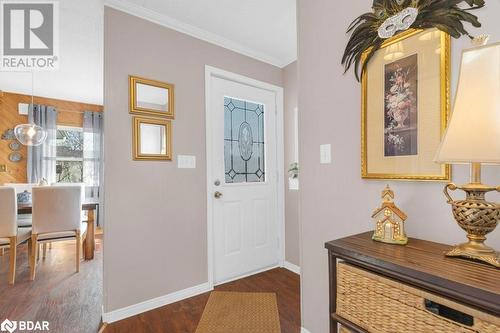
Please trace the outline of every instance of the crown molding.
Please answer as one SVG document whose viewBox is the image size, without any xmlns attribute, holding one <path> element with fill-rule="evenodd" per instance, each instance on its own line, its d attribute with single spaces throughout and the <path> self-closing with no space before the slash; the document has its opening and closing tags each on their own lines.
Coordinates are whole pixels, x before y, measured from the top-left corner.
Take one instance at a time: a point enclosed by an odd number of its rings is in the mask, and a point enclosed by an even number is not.
<svg viewBox="0 0 500 333">
<path fill-rule="evenodd" d="M 242 45 L 219 35 L 207 31 L 186 23 L 180 21 L 167 15 L 161 14 L 141 6 L 122 0 L 105 0 L 104 4 L 109 7 L 149 21 L 177 31 L 235 52 L 272 65 L 281 68 L 285 67 L 296 59 L 288 59 L 282 60 L 261 52 Z"/>
<path fill-rule="evenodd" d="M 293 63 L 297 61 L 298 60 L 297 57 L 292 57 L 294 58 L 290 58 L 286 61 L 282 63 L 284 63 L 284 65 L 280 67 L 283 68 L 284 68 Z"/>
</svg>

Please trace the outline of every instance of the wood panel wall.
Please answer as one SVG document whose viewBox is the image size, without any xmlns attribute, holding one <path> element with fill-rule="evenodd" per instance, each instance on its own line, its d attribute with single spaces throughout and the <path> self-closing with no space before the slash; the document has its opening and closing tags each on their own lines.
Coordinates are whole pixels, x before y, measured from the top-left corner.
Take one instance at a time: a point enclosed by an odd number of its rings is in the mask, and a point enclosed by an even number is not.
<svg viewBox="0 0 500 333">
<path fill-rule="evenodd" d="M 101 105 L 89 104 L 35 96 L 34 103 L 51 106 L 55 107 L 58 111 L 57 123 L 61 125 L 79 127 L 83 127 L 83 111 L 93 111 L 102 112 L 103 108 Z M 23 103 L 30 104 L 32 97 L 29 95 L 18 94 L 0 91 L 0 135 L 4 133 L 8 128 L 13 128 L 17 125 L 28 121 L 27 116 L 18 114 L 18 104 Z M 11 183 L 23 183 L 27 182 L 27 149 L 24 145 L 19 152 L 23 157 L 22 161 L 15 163 L 9 161 L 9 155 L 12 151 L 9 147 L 10 140 L 0 140 L 0 165 L 6 165 L 6 172 L 0 172 L 0 184 Z"/>
</svg>

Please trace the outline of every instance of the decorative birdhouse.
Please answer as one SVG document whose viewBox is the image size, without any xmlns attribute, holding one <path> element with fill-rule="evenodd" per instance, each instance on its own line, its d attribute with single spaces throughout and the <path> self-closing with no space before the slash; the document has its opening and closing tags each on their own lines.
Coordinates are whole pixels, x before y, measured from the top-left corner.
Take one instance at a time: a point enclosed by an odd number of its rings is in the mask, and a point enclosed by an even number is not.
<svg viewBox="0 0 500 333">
<path fill-rule="evenodd" d="M 398 208 L 394 203 L 394 193 L 387 184 L 385 189 L 383 190 L 381 195 L 382 201 L 382 205 L 373 212 L 372 217 L 376 225 L 372 239 L 376 241 L 387 243 L 404 245 L 408 243 L 408 239 L 405 232 L 404 225 L 407 215 Z"/>
</svg>

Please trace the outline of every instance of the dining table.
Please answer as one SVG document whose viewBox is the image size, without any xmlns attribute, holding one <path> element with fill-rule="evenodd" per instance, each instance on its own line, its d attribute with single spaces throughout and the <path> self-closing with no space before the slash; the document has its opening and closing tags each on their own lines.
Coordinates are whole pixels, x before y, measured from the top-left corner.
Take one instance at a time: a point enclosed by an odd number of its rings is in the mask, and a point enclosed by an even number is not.
<svg viewBox="0 0 500 333">
<path fill-rule="evenodd" d="M 82 211 L 87 211 L 87 232 L 83 244 L 84 260 L 90 260 L 94 259 L 95 245 L 95 214 L 99 207 L 99 203 L 94 201 L 90 202 L 82 202 Z M 32 203 L 19 203 L 18 206 L 18 214 L 32 214 Z"/>
</svg>

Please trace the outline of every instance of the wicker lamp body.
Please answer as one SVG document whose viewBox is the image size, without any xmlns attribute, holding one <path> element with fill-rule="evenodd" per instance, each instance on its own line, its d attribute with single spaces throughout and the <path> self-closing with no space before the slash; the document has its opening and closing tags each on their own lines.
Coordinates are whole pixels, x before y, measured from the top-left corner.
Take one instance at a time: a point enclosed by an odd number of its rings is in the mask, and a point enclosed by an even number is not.
<svg viewBox="0 0 500 333">
<path fill-rule="evenodd" d="M 485 200 L 485 193 L 499 189 L 481 185 L 471 184 L 459 187 L 451 183 L 446 186 L 444 192 L 448 199 L 448 203 L 451 204 L 454 217 L 458 224 L 467 234 L 468 242 L 459 245 L 455 247 L 445 255 L 449 256 L 458 256 L 483 261 L 500 268 L 500 255 L 493 249 L 484 244 L 487 235 L 495 229 L 500 218 L 500 204 L 489 202 Z M 453 200 L 449 194 L 448 189 L 454 190 L 461 189 L 466 192 L 466 200 Z"/>
</svg>

